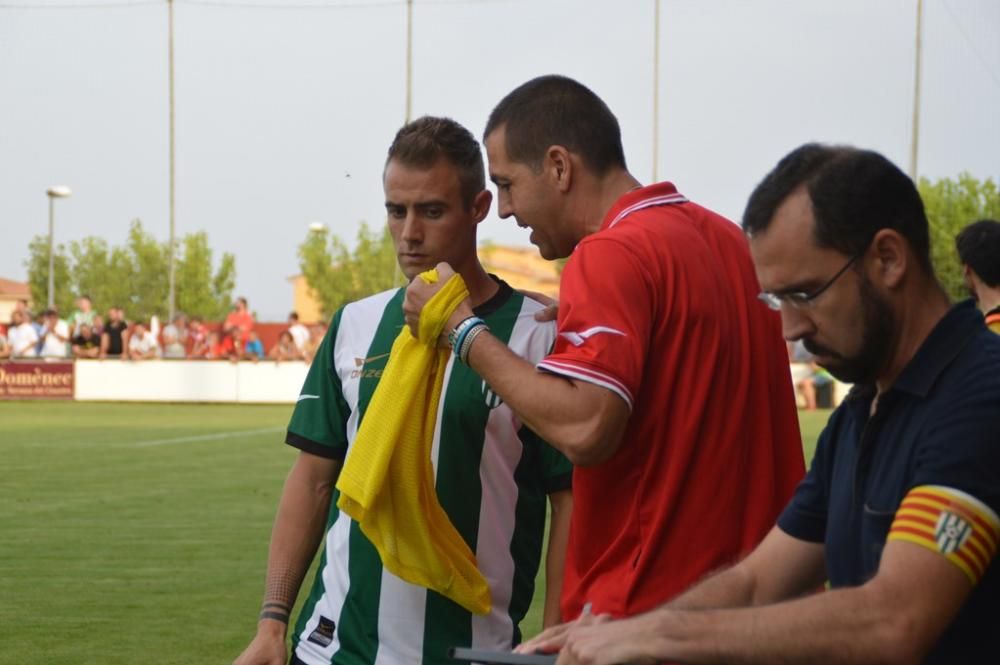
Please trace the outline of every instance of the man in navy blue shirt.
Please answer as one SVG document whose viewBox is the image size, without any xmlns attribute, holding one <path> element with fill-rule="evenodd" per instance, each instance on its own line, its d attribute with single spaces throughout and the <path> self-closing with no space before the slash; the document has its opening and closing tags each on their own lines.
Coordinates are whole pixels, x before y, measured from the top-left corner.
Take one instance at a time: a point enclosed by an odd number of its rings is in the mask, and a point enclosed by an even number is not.
<svg viewBox="0 0 1000 665">
<path fill-rule="evenodd" d="M 785 338 L 801 342 L 832 375 L 856 386 L 822 432 L 811 469 L 768 537 L 745 560 L 708 578 L 659 609 L 621 622 L 591 616 L 550 630 L 521 646 L 521 651 L 561 649 L 559 663 L 683 662 L 688 663 L 998 663 L 1000 648 L 993 643 L 1000 613 L 1000 568 L 995 562 L 1000 530 L 1000 337 L 989 332 L 971 300 L 952 307 L 936 278 L 930 261 L 928 223 L 917 189 L 903 173 L 882 156 L 868 151 L 808 144 L 788 154 L 754 191 L 743 218 L 765 302 L 781 312 Z"/>
</svg>

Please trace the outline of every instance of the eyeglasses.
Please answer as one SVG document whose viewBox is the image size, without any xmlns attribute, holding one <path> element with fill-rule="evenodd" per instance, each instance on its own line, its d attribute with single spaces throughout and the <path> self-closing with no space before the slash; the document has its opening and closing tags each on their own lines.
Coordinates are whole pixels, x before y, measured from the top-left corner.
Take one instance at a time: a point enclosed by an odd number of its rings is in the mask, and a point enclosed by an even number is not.
<svg viewBox="0 0 1000 665">
<path fill-rule="evenodd" d="M 855 255 L 831 278 L 822 286 L 811 292 L 794 292 L 778 294 L 764 291 L 758 294 L 758 298 L 762 301 L 772 310 L 780 311 L 783 304 L 787 304 L 792 307 L 798 309 L 811 307 L 816 299 L 831 287 L 861 255 Z"/>
</svg>

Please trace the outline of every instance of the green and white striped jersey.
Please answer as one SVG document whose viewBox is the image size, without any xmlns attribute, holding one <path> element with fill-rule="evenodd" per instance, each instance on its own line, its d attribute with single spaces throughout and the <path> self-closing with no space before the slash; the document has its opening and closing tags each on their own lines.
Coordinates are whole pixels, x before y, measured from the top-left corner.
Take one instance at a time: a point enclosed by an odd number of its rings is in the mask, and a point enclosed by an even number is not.
<svg viewBox="0 0 1000 665">
<path fill-rule="evenodd" d="M 335 507 L 339 493 L 334 491 L 320 568 L 293 634 L 294 653 L 306 665 L 408 663 L 447 663 L 446 650 L 454 645 L 498 649 L 509 648 L 520 641 L 519 624 L 530 604 L 542 551 L 547 493 L 569 488 L 572 468 L 568 460 L 529 431 L 479 376 L 452 357 L 447 365 L 432 450 L 438 498 L 445 511 L 477 557 L 478 564 L 491 589 L 492 611 L 486 616 L 474 615 L 438 593 L 405 582 L 383 569 L 377 553 L 355 522 Z M 310 453 L 344 460 L 404 321 L 401 307 L 405 289 L 395 289 L 352 303 L 338 311 L 309 371 L 288 428 L 287 443 Z M 537 323 L 532 315 L 543 306 L 500 283 L 499 293 L 475 312 L 487 321 L 492 333 L 533 364 L 550 351 L 555 337 L 555 323 Z"/>
</svg>

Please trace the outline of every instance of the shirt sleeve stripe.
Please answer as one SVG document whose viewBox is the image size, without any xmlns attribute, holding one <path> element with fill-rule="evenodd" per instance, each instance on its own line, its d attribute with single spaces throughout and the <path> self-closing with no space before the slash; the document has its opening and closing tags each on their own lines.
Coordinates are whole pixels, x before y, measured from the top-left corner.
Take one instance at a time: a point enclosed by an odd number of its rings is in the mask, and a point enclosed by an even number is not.
<svg viewBox="0 0 1000 665">
<path fill-rule="evenodd" d="M 924 512 L 915 510 L 911 507 L 903 507 L 895 514 L 895 520 L 912 524 L 919 524 L 933 530 L 937 523 Z"/>
<path fill-rule="evenodd" d="M 346 447 L 334 446 L 326 445 L 290 431 L 286 431 L 286 444 L 308 453 L 328 459 L 343 461 L 346 456 Z"/>
<path fill-rule="evenodd" d="M 978 515 L 965 509 L 961 506 L 956 506 L 949 502 L 938 500 L 932 500 L 920 495 L 915 495 L 910 499 L 909 495 L 904 504 L 908 509 L 924 512 L 935 520 L 943 510 L 953 509 L 980 527 L 983 538 L 990 542 L 993 548 L 997 545 L 998 534 L 989 524 Z"/>
<path fill-rule="evenodd" d="M 975 560 L 980 568 L 985 571 L 992 557 L 988 554 L 989 548 L 987 542 L 978 537 L 978 532 L 973 531 L 969 536 L 962 549 L 968 552 L 969 557 Z M 913 533 L 923 533 L 929 541 L 934 543 L 935 550 L 938 546 L 938 539 L 935 523 L 929 524 L 922 519 L 918 525 L 911 519 L 897 515 L 897 519 L 894 523 L 894 528 L 898 521 L 899 527 L 906 527 Z"/>
<path fill-rule="evenodd" d="M 929 542 L 921 535 L 913 535 L 904 530 L 898 531 L 894 527 L 890 532 L 890 540 L 909 542 L 933 551 L 938 552 L 937 545 L 933 541 Z M 963 561 L 952 555 L 946 555 L 944 556 L 963 572 L 969 580 L 972 585 L 976 585 L 980 576 L 967 564 Z"/>
<path fill-rule="evenodd" d="M 633 401 L 630 392 L 620 381 L 606 374 L 574 364 L 545 360 L 538 364 L 536 368 L 556 374 L 578 379 L 596 385 L 603 387 L 619 395 L 626 403 L 631 412 L 633 405 Z"/>
<path fill-rule="evenodd" d="M 944 486 L 928 485 L 911 489 L 911 493 L 917 492 L 928 495 L 936 496 L 943 500 L 950 502 L 956 501 L 967 508 L 982 515 L 984 519 L 996 528 L 1000 530 L 1000 517 L 986 504 L 974 496 L 963 491 Z"/>
<path fill-rule="evenodd" d="M 949 494 L 936 487 L 924 486 L 910 491 L 904 499 L 904 506 L 914 500 L 913 506 L 920 505 L 931 508 L 936 511 L 952 508 L 966 516 L 973 521 L 984 530 L 985 534 L 992 542 L 994 549 L 1000 539 L 1000 518 L 987 506 L 970 495 L 956 490 L 953 494 Z"/>
<path fill-rule="evenodd" d="M 985 573 L 997 551 L 997 531 L 1000 524 L 992 510 L 974 497 L 963 492 L 940 486 L 920 486 L 909 491 L 897 512 L 887 537 L 887 541 L 900 540 L 915 544 L 940 554 L 963 571 L 973 585 L 977 584 Z"/>
</svg>

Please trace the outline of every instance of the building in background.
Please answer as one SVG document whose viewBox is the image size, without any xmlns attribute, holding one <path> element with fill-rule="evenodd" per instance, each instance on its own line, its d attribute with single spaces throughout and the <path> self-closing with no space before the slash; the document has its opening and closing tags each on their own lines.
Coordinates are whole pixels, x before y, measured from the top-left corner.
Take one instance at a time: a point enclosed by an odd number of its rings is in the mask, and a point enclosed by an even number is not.
<svg viewBox="0 0 1000 665">
<path fill-rule="evenodd" d="M 310 325 L 324 320 L 319 302 L 310 288 L 305 278 L 301 273 L 286 279 L 293 285 L 293 301 L 290 311 L 294 311 L 298 314 L 300 322 L 306 325 Z"/>
<path fill-rule="evenodd" d="M 538 292 L 557 299 L 559 291 L 559 269 L 557 263 L 543 259 L 535 247 L 520 247 L 497 245 L 489 243 L 481 246 L 478 253 L 481 262 L 487 271 L 496 275 L 511 285 L 514 289 Z M 323 320 L 321 307 L 303 275 L 299 274 L 288 278 L 293 288 L 293 301 L 290 310 L 298 313 L 300 322 L 309 325 Z"/>
<path fill-rule="evenodd" d="M 536 247 L 519 247 L 485 244 L 480 247 L 478 254 L 481 262 L 487 271 L 496 275 L 511 285 L 514 289 L 538 292 L 557 299 L 559 292 L 559 263 L 542 259 Z"/>
<path fill-rule="evenodd" d="M 30 305 L 31 294 L 29 284 L 18 282 L 0 277 L 0 324 L 5 324 L 9 322 L 13 311 L 18 300 L 28 300 Z"/>
</svg>

